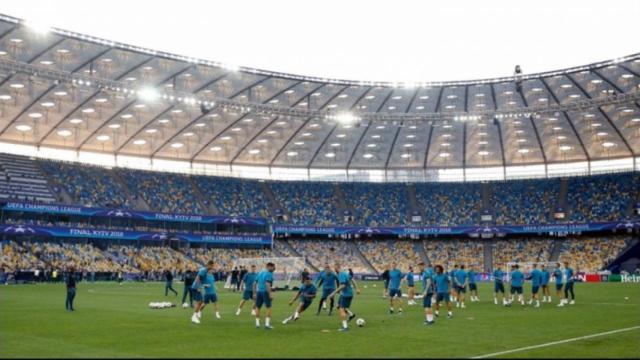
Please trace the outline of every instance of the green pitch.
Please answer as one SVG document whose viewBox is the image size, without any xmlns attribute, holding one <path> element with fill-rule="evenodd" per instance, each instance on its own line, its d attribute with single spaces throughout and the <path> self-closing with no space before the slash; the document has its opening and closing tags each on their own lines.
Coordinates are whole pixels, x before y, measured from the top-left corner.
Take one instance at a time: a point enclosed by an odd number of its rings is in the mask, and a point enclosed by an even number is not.
<svg viewBox="0 0 640 360">
<path fill-rule="evenodd" d="M 337 332 L 339 321 L 337 316 L 315 315 L 316 303 L 296 322 L 285 326 L 280 323 L 294 308 L 286 305 L 292 292 L 277 293 L 274 303 L 273 331 L 257 330 L 247 305 L 240 316 L 233 315 L 241 295 L 220 290 L 221 321 L 214 319 L 211 308 L 205 309 L 200 326 L 190 323 L 191 310 L 180 308 L 153 310 L 148 308 L 148 302 L 168 300 L 177 304 L 180 299 L 171 295 L 165 298 L 162 283 L 126 283 L 121 286 L 114 283 L 79 284 L 75 313 L 64 311 L 65 285 L 25 285 L 0 287 L 0 357 L 251 357 L 473 357 L 633 327 L 637 328 L 627 331 L 504 354 L 503 357 L 640 357 L 640 284 L 603 283 L 599 284 L 576 284 L 577 305 L 560 308 L 548 303 L 537 309 L 518 305 L 508 308 L 492 304 L 489 284 L 480 284 L 480 303 L 468 303 L 466 309 L 454 309 L 454 319 L 439 318 L 434 326 L 424 327 L 421 305 L 406 307 L 404 315 L 388 315 L 386 301 L 381 298 L 381 287 L 370 282 L 360 282 L 363 293 L 355 298 L 352 309 L 368 323 L 363 329 L 353 326 L 348 333 Z M 175 289 L 182 290 L 181 283 Z"/>
</svg>

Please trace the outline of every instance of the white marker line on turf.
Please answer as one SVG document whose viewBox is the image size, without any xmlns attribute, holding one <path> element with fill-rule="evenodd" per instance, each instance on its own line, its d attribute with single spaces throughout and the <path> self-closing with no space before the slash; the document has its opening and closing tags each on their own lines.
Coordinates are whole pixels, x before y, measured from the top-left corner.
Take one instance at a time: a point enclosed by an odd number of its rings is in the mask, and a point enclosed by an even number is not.
<svg viewBox="0 0 640 360">
<path fill-rule="evenodd" d="M 472 357 L 470 359 L 477 359 L 488 358 L 522 351 L 540 348 L 562 344 L 577 341 L 618 333 L 640 329 L 640 325 L 632 327 L 615 330 L 585 336 L 568 339 L 552 342 L 536 345 L 519 348 L 505 351 L 488 354 Z"/>
</svg>

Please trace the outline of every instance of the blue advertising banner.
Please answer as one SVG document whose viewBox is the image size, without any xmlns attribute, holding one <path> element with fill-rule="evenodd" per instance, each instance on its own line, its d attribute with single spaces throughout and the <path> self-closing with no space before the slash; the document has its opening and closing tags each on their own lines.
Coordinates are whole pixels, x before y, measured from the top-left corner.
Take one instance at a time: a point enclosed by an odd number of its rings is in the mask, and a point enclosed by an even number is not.
<svg viewBox="0 0 640 360">
<path fill-rule="evenodd" d="M 7 202 L 1 209 L 6 210 L 66 215 L 126 218 L 137 219 L 151 221 L 164 221 L 215 224 L 227 224 L 246 225 L 267 226 L 267 219 L 259 218 L 237 217 L 232 216 L 216 215 L 173 214 L 169 213 L 162 213 L 123 209 L 115 209 L 93 208 L 69 205 L 55 204 L 44 204 L 20 202 Z"/>
<path fill-rule="evenodd" d="M 270 245 L 273 238 L 269 235 L 236 235 L 214 234 L 167 233 L 112 230 L 91 229 L 85 228 L 40 226 L 24 225 L 0 224 L 0 234 L 4 235 L 19 236 L 35 236 L 69 238 L 84 238 L 114 240 L 145 241 L 162 241 L 171 237 L 190 242 L 200 243 L 238 245 L 246 244 L 257 245 Z"/>
<path fill-rule="evenodd" d="M 622 231 L 640 229 L 640 219 L 621 222 L 606 222 L 571 224 L 514 225 L 508 226 L 471 226 L 437 227 L 369 227 L 347 226 L 326 227 L 312 226 L 299 226 L 277 225 L 273 226 L 273 233 L 279 234 L 334 235 L 354 234 L 365 235 L 466 235 L 470 236 L 518 234 L 564 233 L 610 231 Z"/>
</svg>

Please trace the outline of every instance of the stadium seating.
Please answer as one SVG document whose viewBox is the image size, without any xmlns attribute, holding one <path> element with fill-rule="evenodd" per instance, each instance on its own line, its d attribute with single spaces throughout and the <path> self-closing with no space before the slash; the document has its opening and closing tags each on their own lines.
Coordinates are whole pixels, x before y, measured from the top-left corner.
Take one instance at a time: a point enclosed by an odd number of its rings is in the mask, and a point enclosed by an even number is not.
<svg viewBox="0 0 640 360">
<path fill-rule="evenodd" d="M 390 183 L 386 184 L 366 183 L 345 183 L 340 185 L 345 197 L 345 200 L 349 207 L 354 210 L 355 223 L 369 226 L 385 226 L 402 225 L 407 223 L 407 205 L 408 201 L 406 188 L 406 184 L 400 184 Z"/>
<path fill-rule="evenodd" d="M 597 221 L 608 221 L 624 219 L 628 217 L 628 211 L 632 202 L 640 200 L 640 174 L 636 173 L 629 174 L 602 175 L 587 177 L 579 177 L 571 178 L 569 182 L 569 188 L 567 198 L 570 214 L 569 219 L 574 222 Z"/>
<path fill-rule="evenodd" d="M 187 176 L 174 174 L 129 170 L 123 171 L 123 177 L 131 191 L 141 195 L 145 202 L 153 209 L 160 212 L 203 214 L 204 211 L 198 203 L 195 196 L 189 180 Z"/>
<path fill-rule="evenodd" d="M 299 240 L 291 239 L 287 241 L 293 248 L 318 269 L 322 269 L 327 262 L 331 267 L 338 259 L 343 268 L 350 268 L 357 273 L 369 273 L 367 266 L 360 260 L 346 241 L 334 240 L 307 240 L 309 239 Z"/>
<path fill-rule="evenodd" d="M 601 270 L 617 257 L 632 241 L 628 236 L 621 236 L 613 236 L 601 238 L 591 238 L 571 239 L 563 241 L 559 258 L 560 262 L 568 261 L 573 267 L 575 271 L 593 273 Z"/>
<path fill-rule="evenodd" d="M 492 195 L 491 204 L 493 204 L 495 211 L 495 217 L 497 225 L 514 224 L 540 224 L 549 222 L 552 218 L 552 212 L 558 200 L 558 194 L 560 187 L 560 181 L 556 179 L 548 180 L 523 180 L 492 183 Z M 526 208 L 526 212 L 521 210 Z"/>
<path fill-rule="evenodd" d="M 336 210 L 333 200 L 334 193 L 331 184 L 312 182 L 271 182 L 270 186 L 278 202 L 290 213 L 291 217 L 289 222 L 296 225 L 332 225 L 337 223 Z"/>
<path fill-rule="evenodd" d="M 510 240 L 499 240 L 494 242 L 493 247 L 493 266 L 499 266 L 504 270 L 508 269 L 508 263 L 545 263 L 549 261 L 554 240 L 524 239 L 512 239 Z"/>
<path fill-rule="evenodd" d="M 397 262 L 404 272 L 407 270 L 409 265 L 414 265 L 420 262 L 419 255 L 415 253 L 413 246 L 413 242 L 409 241 L 395 240 L 387 240 L 383 241 L 375 240 L 364 240 L 356 242 L 358 248 L 365 257 L 380 274 L 393 262 Z"/>
<path fill-rule="evenodd" d="M 463 264 L 468 267 L 472 267 L 478 270 L 482 270 L 484 263 L 483 250 L 481 241 L 465 240 L 452 239 L 450 240 L 424 240 L 424 248 L 431 265 L 442 265 L 446 268 L 450 268 L 457 264 L 458 265 Z"/>
<path fill-rule="evenodd" d="M 259 181 L 217 177 L 195 176 L 193 178 L 198 187 L 206 198 L 203 201 L 207 204 L 212 204 L 221 214 L 238 216 L 261 217 L 268 218 L 268 202 L 260 187 Z"/>
<path fill-rule="evenodd" d="M 0 200 L 15 200 L 50 203 L 55 201 L 57 197 L 49 188 L 46 179 L 34 161 L 26 157 L 24 157 L 1 153 L 0 156 Z"/>
<path fill-rule="evenodd" d="M 54 178 L 76 202 L 85 206 L 92 207 L 129 207 L 131 206 L 125 193 L 112 176 L 110 171 L 104 168 L 92 166 L 75 164 L 63 162 L 43 161 L 41 163 L 42 167 L 50 177 Z"/>
<path fill-rule="evenodd" d="M 432 183 L 428 184 L 415 184 L 417 201 L 420 208 L 424 209 L 423 224 L 446 226 L 478 224 L 479 218 L 479 211 L 481 207 L 481 200 L 480 185 L 476 183 L 462 184 L 444 184 Z"/>
</svg>

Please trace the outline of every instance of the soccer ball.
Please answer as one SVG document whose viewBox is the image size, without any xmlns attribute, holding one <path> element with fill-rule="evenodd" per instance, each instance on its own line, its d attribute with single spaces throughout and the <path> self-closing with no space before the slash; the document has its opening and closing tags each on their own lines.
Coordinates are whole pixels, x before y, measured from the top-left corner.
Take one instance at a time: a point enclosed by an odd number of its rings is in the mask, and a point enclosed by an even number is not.
<svg viewBox="0 0 640 360">
<path fill-rule="evenodd" d="M 188 308 L 189 306 L 189 304 L 185 302 L 185 303 L 182 304 L 183 309 L 184 308 Z"/>
<path fill-rule="evenodd" d="M 359 327 L 364 327 L 366 323 L 364 319 L 360 318 L 356 320 L 356 325 Z"/>
</svg>

